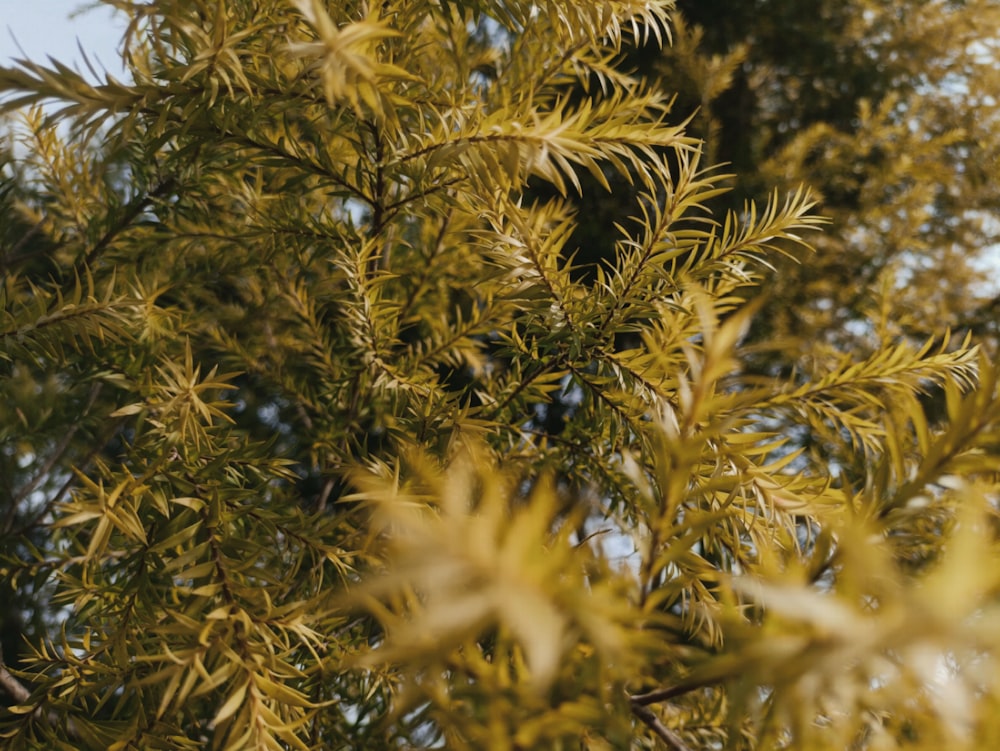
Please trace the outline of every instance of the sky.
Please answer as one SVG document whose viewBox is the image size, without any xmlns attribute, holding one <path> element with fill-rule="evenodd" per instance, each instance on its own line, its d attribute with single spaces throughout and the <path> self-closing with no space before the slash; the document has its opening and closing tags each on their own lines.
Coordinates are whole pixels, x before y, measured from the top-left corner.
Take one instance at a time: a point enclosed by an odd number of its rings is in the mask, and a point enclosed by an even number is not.
<svg viewBox="0 0 1000 751">
<path fill-rule="evenodd" d="M 93 0 L 0 0 L 0 65 L 9 66 L 14 58 L 26 57 L 42 62 L 47 62 L 47 55 L 86 72 L 77 44 L 77 40 L 92 60 L 99 71 L 104 68 L 117 77 L 121 76 L 122 68 L 116 49 L 124 28 L 123 21 L 115 18 L 110 9 L 105 7 L 86 10 L 70 19 L 73 12 L 95 4 Z"/>
</svg>

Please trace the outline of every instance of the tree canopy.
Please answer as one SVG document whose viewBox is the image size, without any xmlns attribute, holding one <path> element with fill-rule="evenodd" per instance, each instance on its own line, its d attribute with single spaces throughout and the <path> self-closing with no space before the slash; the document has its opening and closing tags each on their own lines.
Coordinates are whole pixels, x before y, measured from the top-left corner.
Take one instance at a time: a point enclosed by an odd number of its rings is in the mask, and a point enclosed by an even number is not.
<svg viewBox="0 0 1000 751">
<path fill-rule="evenodd" d="M 313 0 L 103 0 L 130 20 L 121 48 L 128 78 L 25 59 L 0 71 L 0 108 L 10 124 L 0 163 L 0 497 L 4 529 L 0 735 L 9 749 L 801 749 L 989 749 L 1000 736 L 999 398 L 984 260 L 995 235 L 995 42 L 975 32 L 1000 13 L 997 2 L 822 2 L 807 16 L 792 2 L 389 0 L 380 3 Z"/>
</svg>

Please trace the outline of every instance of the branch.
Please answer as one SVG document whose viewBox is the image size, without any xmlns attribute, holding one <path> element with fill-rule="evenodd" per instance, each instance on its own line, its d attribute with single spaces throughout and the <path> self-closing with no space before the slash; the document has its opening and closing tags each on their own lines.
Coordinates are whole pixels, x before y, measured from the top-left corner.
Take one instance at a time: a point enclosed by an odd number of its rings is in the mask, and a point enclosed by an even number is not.
<svg viewBox="0 0 1000 751">
<path fill-rule="evenodd" d="M 679 683 L 675 685 L 641 694 L 632 695 L 629 697 L 633 707 L 643 707 L 672 699 L 695 690 L 717 684 L 724 678 L 720 676 L 710 676 L 703 678 Z"/>
<path fill-rule="evenodd" d="M 632 702 L 632 712 L 640 719 L 673 751 L 691 751 L 690 747 L 673 731 L 664 725 L 660 719 L 656 714 L 646 707 Z"/>
<path fill-rule="evenodd" d="M 177 186 L 176 179 L 168 177 L 146 195 L 135 198 L 124 206 L 122 215 L 114 225 L 110 227 L 89 251 L 81 263 L 76 266 L 77 276 L 83 276 L 79 272 L 85 267 L 93 265 L 100 255 L 116 237 L 134 223 L 137 218 L 158 199 L 170 193 Z M 35 224 L 9 249 L 0 258 L 0 271 L 6 272 L 19 263 L 31 257 L 35 251 L 29 250 L 21 252 L 32 238 L 38 234 L 44 225 L 44 218 Z"/>
<path fill-rule="evenodd" d="M 57 445 L 49 458 L 31 481 L 15 495 L 12 501 L 3 529 L 3 534 L 9 534 L 12 530 L 18 508 L 50 474 L 55 466 L 67 451 L 72 440 L 93 406 L 102 388 L 101 382 L 95 382 L 92 386 L 86 403 L 81 413 Z"/>
<path fill-rule="evenodd" d="M 55 496 L 48 500 L 31 518 L 27 520 L 16 530 L 10 532 L 12 537 L 21 536 L 31 529 L 65 498 L 78 480 L 72 473 L 57 492 Z M 122 416 L 111 421 L 101 436 L 92 444 L 90 449 L 79 464 L 73 464 L 76 469 L 82 472 L 88 467 L 95 456 L 100 453 L 125 421 L 126 417 Z"/>
<path fill-rule="evenodd" d="M 8 670 L 3 660 L 2 648 L 0 648 L 0 685 L 8 695 L 12 698 L 19 704 L 25 704 L 30 697 L 30 691 L 14 676 Z"/>
<path fill-rule="evenodd" d="M 7 272 L 19 263 L 34 255 L 31 250 L 22 253 L 22 251 L 32 238 L 40 232 L 44 223 L 44 219 L 37 221 L 0 259 L 0 271 Z"/>
<path fill-rule="evenodd" d="M 31 693 L 27 687 L 9 671 L 3 660 L 2 648 L 0 648 L 0 686 L 17 704 L 24 705 L 28 703 Z M 70 739 L 79 739 L 79 734 L 76 724 L 71 717 L 66 716 L 63 720 L 66 733 Z M 54 727 L 58 726 L 60 718 L 55 712 L 50 711 L 47 716 L 49 723 Z M 39 706 L 33 714 L 41 715 L 42 711 Z"/>
<path fill-rule="evenodd" d="M 93 266 L 101 254 L 118 235 L 132 225 L 135 220 L 148 208 L 154 204 L 156 199 L 161 198 L 170 193 L 178 184 L 173 177 L 168 176 L 148 194 L 134 199 L 123 207 L 123 212 L 118 221 L 108 229 L 87 254 L 77 269 Z"/>
</svg>

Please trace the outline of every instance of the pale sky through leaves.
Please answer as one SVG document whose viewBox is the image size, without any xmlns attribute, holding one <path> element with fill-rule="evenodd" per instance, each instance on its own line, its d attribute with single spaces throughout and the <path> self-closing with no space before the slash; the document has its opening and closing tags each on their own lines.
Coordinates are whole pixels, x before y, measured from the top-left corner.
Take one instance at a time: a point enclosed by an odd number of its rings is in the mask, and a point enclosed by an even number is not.
<svg viewBox="0 0 1000 751">
<path fill-rule="evenodd" d="M 46 63 L 47 55 L 86 72 L 77 42 L 84 49 L 98 71 L 106 69 L 113 75 L 120 76 L 122 69 L 117 49 L 124 25 L 123 21 L 113 15 L 111 9 L 104 7 L 93 8 L 94 3 L 81 0 L 0 0 L 0 65 L 10 65 L 14 59 L 24 57 Z M 84 8 L 82 13 L 74 14 Z"/>
</svg>

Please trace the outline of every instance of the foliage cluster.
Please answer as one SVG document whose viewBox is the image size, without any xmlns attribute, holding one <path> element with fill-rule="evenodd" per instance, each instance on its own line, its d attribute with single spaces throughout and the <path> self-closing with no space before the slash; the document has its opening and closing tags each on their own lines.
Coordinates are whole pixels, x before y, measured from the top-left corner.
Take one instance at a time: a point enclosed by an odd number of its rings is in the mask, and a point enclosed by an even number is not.
<svg viewBox="0 0 1000 751">
<path fill-rule="evenodd" d="M 9 749 L 229 749 L 990 748 L 998 742 L 1000 393 L 994 364 L 970 338 L 894 318 L 897 276 L 884 276 L 855 342 L 801 313 L 788 268 L 827 269 L 848 236 L 872 258 L 949 263 L 968 235 L 927 196 L 945 164 L 971 186 L 970 161 L 947 161 L 977 138 L 971 131 L 924 132 L 919 100 L 884 95 L 852 113 L 854 134 L 818 122 L 785 139 L 753 123 L 788 188 L 728 207 L 711 104 L 727 93 L 752 44 L 711 58 L 702 32 L 665 1 L 386 0 L 378 3 L 311 0 L 105 0 L 131 19 L 123 47 L 130 81 L 84 76 L 54 61 L 0 69 L 0 108 L 19 117 L 0 172 L 0 449 L 8 623 L 26 613 L 30 652 L 6 641 L 0 736 Z M 863 221 L 852 236 L 841 217 L 825 236 L 814 192 L 786 184 L 804 161 L 853 153 L 860 133 L 898 145 L 913 161 L 887 169 L 881 193 L 866 182 L 852 200 Z M 583 270 L 574 257 L 575 197 L 623 184 L 631 201 L 607 257 Z M 630 75 L 620 61 L 629 48 L 669 44 L 655 76 Z M 885 247 L 879 229 L 895 215 L 925 244 Z M 686 83 L 705 72 L 701 114 L 680 113 Z M 873 290 L 843 273 L 833 311 Z M 819 341 L 809 355 L 779 320 L 802 320 Z M 874 42 L 893 3 L 863 3 Z M 964 206 L 983 228 L 988 189 Z M 932 300 L 927 275 L 913 274 L 914 301 Z"/>
</svg>

